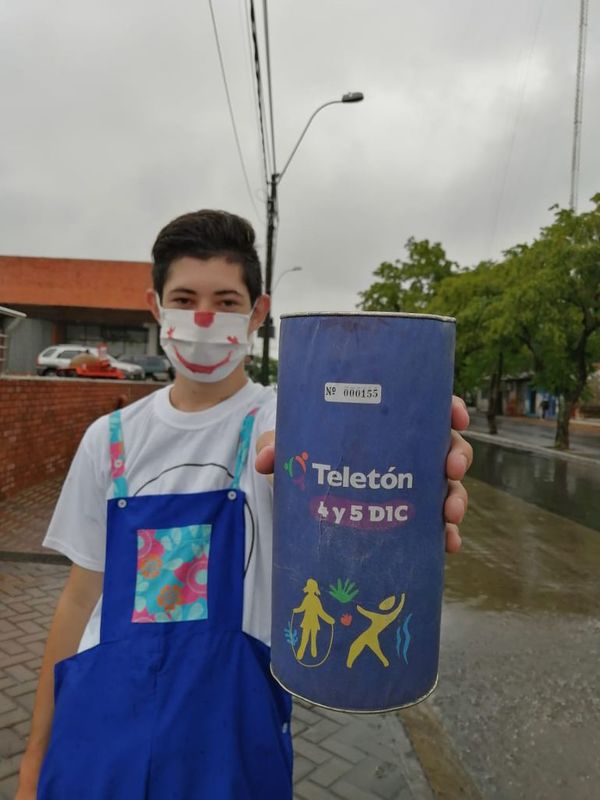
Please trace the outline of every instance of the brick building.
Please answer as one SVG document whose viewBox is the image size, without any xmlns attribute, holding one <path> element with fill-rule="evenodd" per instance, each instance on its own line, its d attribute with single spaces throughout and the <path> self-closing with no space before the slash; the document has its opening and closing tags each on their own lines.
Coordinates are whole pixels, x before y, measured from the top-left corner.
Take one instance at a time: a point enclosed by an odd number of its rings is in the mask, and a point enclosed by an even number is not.
<svg viewBox="0 0 600 800">
<path fill-rule="evenodd" d="M 123 354 L 156 353 L 158 348 L 158 328 L 145 303 L 145 292 L 151 285 L 151 264 L 144 262 L 115 261 L 9 256 L 0 256 L 0 304 L 25 313 L 28 317 L 12 333 L 5 372 L 31 374 L 35 372 L 35 360 L 40 351 L 53 344 L 70 344 L 95 345 L 106 341 L 109 353 L 117 357 Z"/>
</svg>

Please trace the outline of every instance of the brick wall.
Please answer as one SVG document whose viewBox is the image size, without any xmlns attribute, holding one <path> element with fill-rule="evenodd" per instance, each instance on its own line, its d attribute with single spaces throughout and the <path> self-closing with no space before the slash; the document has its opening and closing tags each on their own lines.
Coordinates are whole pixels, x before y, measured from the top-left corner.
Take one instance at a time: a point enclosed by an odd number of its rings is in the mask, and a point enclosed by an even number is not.
<svg viewBox="0 0 600 800">
<path fill-rule="evenodd" d="M 143 311 L 149 321 L 152 319 L 145 301 L 146 289 L 151 286 L 151 265 L 146 262 L 139 262 L 11 256 L 0 255 L 0 293 L 6 306 L 49 306 L 62 308 L 111 309 L 125 309 Z"/>
<path fill-rule="evenodd" d="M 92 421 L 120 406 L 126 405 L 156 390 L 163 384 L 139 382 L 1 376 L 0 381 L 0 498 L 6 498 L 53 475 L 66 472 L 83 433 Z"/>
</svg>

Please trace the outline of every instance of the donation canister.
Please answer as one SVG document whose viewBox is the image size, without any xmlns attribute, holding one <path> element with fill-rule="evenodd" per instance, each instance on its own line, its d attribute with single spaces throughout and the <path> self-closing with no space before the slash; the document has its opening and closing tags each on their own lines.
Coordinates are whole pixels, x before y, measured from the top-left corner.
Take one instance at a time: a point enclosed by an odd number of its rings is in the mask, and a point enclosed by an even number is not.
<svg viewBox="0 0 600 800">
<path fill-rule="evenodd" d="M 437 682 L 445 541 L 443 507 L 446 491 L 445 462 L 450 443 L 455 322 L 452 318 L 407 314 L 371 313 L 290 314 L 282 317 L 279 360 L 274 491 L 274 525 L 271 671 L 280 684 L 292 693 L 318 705 L 344 711 L 373 712 L 395 709 L 421 701 L 434 689 Z"/>
</svg>

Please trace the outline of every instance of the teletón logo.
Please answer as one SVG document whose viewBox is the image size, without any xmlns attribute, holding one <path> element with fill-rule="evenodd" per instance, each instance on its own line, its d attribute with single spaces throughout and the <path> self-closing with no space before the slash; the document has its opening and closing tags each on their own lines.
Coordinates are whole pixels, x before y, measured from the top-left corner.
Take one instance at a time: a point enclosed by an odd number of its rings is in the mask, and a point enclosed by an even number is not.
<svg viewBox="0 0 600 800">
<path fill-rule="evenodd" d="M 305 450 L 303 452 L 297 455 L 291 456 L 288 460 L 284 462 L 284 469 L 292 480 L 294 484 L 298 485 L 301 489 L 305 489 L 305 481 L 307 469 L 307 464 L 309 455 Z"/>
</svg>

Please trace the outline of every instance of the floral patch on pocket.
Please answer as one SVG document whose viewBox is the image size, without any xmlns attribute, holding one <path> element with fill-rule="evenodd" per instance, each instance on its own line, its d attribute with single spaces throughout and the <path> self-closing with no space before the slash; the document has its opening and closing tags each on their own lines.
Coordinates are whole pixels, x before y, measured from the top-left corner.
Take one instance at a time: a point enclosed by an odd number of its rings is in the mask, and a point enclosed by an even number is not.
<svg viewBox="0 0 600 800">
<path fill-rule="evenodd" d="M 175 622 L 208 619 L 207 579 L 211 530 L 211 525 L 191 525 L 177 528 L 138 530 L 138 554 L 135 599 L 132 622 Z"/>
</svg>

